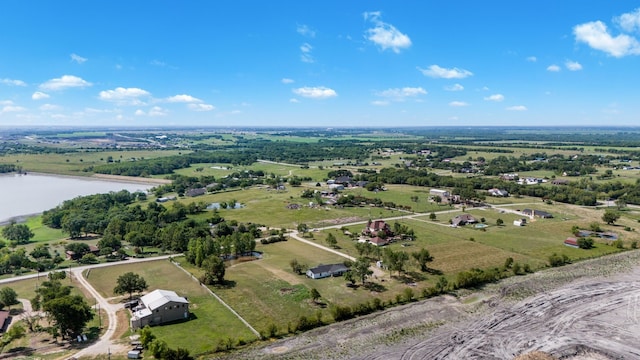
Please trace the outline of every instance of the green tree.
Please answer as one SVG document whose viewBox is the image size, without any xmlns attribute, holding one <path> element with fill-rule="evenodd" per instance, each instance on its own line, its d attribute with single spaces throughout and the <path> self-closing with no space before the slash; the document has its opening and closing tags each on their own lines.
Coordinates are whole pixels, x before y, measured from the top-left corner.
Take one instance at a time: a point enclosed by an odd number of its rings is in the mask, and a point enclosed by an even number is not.
<svg viewBox="0 0 640 360">
<path fill-rule="evenodd" d="M 326 241 L 331 247 L 335 248 L 337 245 L 337 240 L 333 233 L 329 233 L 327 236 Z"/>
<path fill-rule="evenodd" d="M 420 251 L 412 253 L 412 256 L 416 261 L 420 267 L 421 271 L 425 272 L 428 271 L 427 263 L 432 261 L 434 260 L 433 256 L 431 256 L 428 250 L 423 248 Z"/>
<path fill-rule="evenodd" d="M 429 218 L 431 221 L 435 221 L 437 217 L 435 213 L 433 212 L 431 212 L 429 216 Z"/>
<path fill-rule="evenodd" d="M 116 294 L 120 295 L 128 293 L 130 298 L 131 300 L 133 292 L 141 292 L 147 289 L 148 286 L 144 278 L 137 274 L 132 272 L 128 272 L 118 277 L 116 286 L 113 291 Z"/>
<path fill-rule="evenodd" d="M 504 223 L 504 221 L 500 218 L 499 217 L 496 221 L 496 225 L 498 226 L 502 226 Z"/>
<path fill-rule="evenodd" d="M 293 272 L 299 275 L 303 273 L 305 269 L 305 266 L 298 261 L 298 260 L 294 258 L 289 263 L 290 266 Z"/>
<path fill-rule="evenodd" d="M 607 209 L 603 215 L 602 220 L 606 223 L 610 225 L 612 225 L 620 218 L 620 214 L 616 211 L 608 209 Z"/>
<path fill-rule="evenodd" d="M 592 240 L 594 239 L 589 238 L 581 237 L 583 238 L 579 238 L 577 241 L 579 248 L 584 249 L 589 249 L 593 248 L 594 241 Z"/>
<path fill-rule="evenodd" d="M 143 347 L 148 348 L 150 343 L 156 339 L 156 336 L 152 333 L 151 328 L 147 325 L 141 329 L 140 332 L 140 341 Z"/>
<path fill-rule="evenodd" d="M 7 239 L 17 244 L 24 244 L 28 243 L 30 239 L 34 237 L 34 234 L 27 225 L 23 224 L 16 224 L 12 222 L 8 225 L 2 230 L 2 236 Z"/>
<path fill-rule="evenodd" d="M 95 315 L 82 296 L 76 295 L 66 295 L 66 296 L 55 298 L 44 303 L 43 310 L 47 312 L 48 316 L 63 338 L 72 337 L 80 334 L 85 326 Z"/>
<path fill-rule="evenodd" d="M 21 324 L 14 324 L 0 339 L 0 350 L 4 349 L 4 347 L 13 341 L 17 339 L 21 338 L 25 336 L 26 332 L 24 328 Z"/>
<path fill-rule="evenodd" d="M 0 290 L 0 309 L 4 308 L 5 306 L 9 308 L 9 310 L 12 305 L 15 305 L 19 303 L 18 298 L 18 296 L 14 289 L 13 289 L 9 287 L 5 287 L 1 289 Z"/>
<path fill-rule="evenodd" d="M 202 269 L 204 270 L 203 283 L 210 285 L 216 283 L 216 282 L 220 284 L 224 283 L 225 270 L 225 263 L 220 257 L 215 255 L 211 255 L 204 260 L 202 264 Z"/>
<path fill-rule="evenodd" d="M 369 269 L 369 262 L 367 258 L 363 257 L 358 257 L 351 268 L 354 277 L 360 280 L 363 285 L 368 277 L 373 274 L 373 271 Z"/>
<path fill-rule="evenodd" d="M 310 291 L 310 295 L 312 299 L 314 302 L 315 303 L 321 296 L 319 292 L 316 288 L 312 288 Z"/>
<path fill-rule="evenodd" d="M 299 223 L 297 227 L 298 232 L 299 232 L 303 234 L 307 232 L 308 230 L 308 225 L 304 223 Z"/>
</svg>

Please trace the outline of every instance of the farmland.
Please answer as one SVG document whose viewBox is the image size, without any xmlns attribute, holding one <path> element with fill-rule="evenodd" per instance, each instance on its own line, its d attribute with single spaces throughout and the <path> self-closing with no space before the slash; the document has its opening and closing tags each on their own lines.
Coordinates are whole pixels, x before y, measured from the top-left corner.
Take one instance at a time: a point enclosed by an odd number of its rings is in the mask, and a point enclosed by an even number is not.
<svg viewBox="0 0 640 360">
<path fill-rule="evenodd" d="M 115 213 L 134 218 L 139 229 L 121 227 L 122 251 L 129 256 L 186 253 L 175 259 L 181 267 L 160 260 L 152 265 L 121 265 L 92 269 L 84 275 L 101 296 L 117 305 L 123 299 L 114 295 L 115 278 L 129 271 L 145 277 L 150 289 L 170 289 L 189 298 L 195 320 L 153 328 L 152 333 L 172 348 L 185 348 L 198 355 L 218 353 L 261 340 L 199 284 L 207 273 L 197 260 L 195 238 L 205 238 L 223 252 L 239 245 L 215 233 L 221 221 L 231 233 L 254 226 L 257 258 L 227 262 L 223 280 L 206 285 L 266 339 L 294 336 L 311 328 L 342 322 L 335 309 L 348 308 L 352 317 L 390 309 L 442 294 L 464 296 L 485 284 L 512 277 L 521 278 L 550 268 L 552 254 L 568 264 L 634 250 L 640 238 L 637 229 L 640 214 L 633 186 L 640 178 L 636 171 L 622 169 L 613 155 L 596 146 L 559 146 L 546 141 L 546 132 L 539 132 L 540 142 L 511 144 L 496 137 L 496 142 L 446 143 L 441 139 L 435 144 L 417 134 L 366 133 L 337 135 L 328 140 L 302 134 L 255 136 L 212 132 L 210 139 L 201 133 L 175 132 L 163 141 L 144 133 L 126 139 L 149 139 L 144 147 L 163 146 L 162 150 L 132 147 L 121 150 L 73 147 L 69 143 L 92 144 L 107 132 L 94 131 L 52 136 L 50 140 L 55 152 L 44 154 L 1 154 L 0 163 L 18 163 L 23 170 L 92 176 L 92 169 L 134 171 L 140 163 L 162 170 L 171 158 L 172 172 L 145 174 L 166 181 L 143 198 L 122 199 L 122 208 L 93 210 L 90 202 L 63 210 L 67 216 L 97 223 L 91 230 L 72 235 L 65 227 L 51 228 L 51 214 L 30 218 L 25 223 L 35 235 L 27 243 L 15 246 L 27 260 L 37 247 L 62 256 L 70 243 L 83 243 L 100 247 Z M 348 263 L 347 258 L 366 260 L 372 273 L 348 286 L 343 276 L 313 280 L 293 270 L 292 259 L 309 269 L 321 264 Z M 361 234 L 370 221 L 383 218 L 391 229 L 404 229 L 412 235 L 394 233 L 390 243 L 364 253 L 360 245 L 370 238 Z M 539 185 L 521 185 L 482 173 L 482 169 L 507 165 L 519 166 L 518 176 L 541 178 Z M 615 234 L 617 241 L 591 237 L 589 248 L 571 248 L 562 243 L 578 229 L 593 230 Z M 240 143 L 246 153 L 233 159 L 246 163 L 198 162 L 205 158 L 219 159 Z M 432 188 L 445 188 L 463 199 L 447 204 L 429 193 Z M 464 214 L 474 217 L 480 225 L 450 226 L 453 217 Z M 33 267 L 12 265 L 7 259 L 5 277 L 34 271 Z M 407 259 L 399 269 L 389 269 L 386 264 L 393 254 L 406 254 Z M 499 185 L 512 189 L 510 197 L 493 197 L 486 190 Z M 334 191 L 331 182 L 347 172 L 354 182 Z M 474 275 L 491 277 L 471 286 L 460 286 L 463 277 Z M 433 258 L 424 268 L 413 256 L 425 248 Z M 553 218 L 540 218 L 522 213 L 525 208 L 548 212 Z M 130 232 L 149 233 L 155 242 L 144 243 Z M 559 172 L 565 162 L 568 168 L 588 169 L 584 174 Z M 188 196 L 188 190 L 213 185 L 200 196 Z M 188 334 L 196 330 L 207 341 L 195 344 Z M 622 157 L 634 157 L 632 149 L 619 145 L 611 149 L 626 152 Z M 259 241 L 279 234 L 286 240 L 269 244 Z M 16 288 L 20 297 L 29 298 L 34 295 L 23 286 Z M 65 269 L 77 263 L 67 258 L 55 266 Z M 618 215 L 614 222 L 606 222 L 602 216 L 608 211 Z M 172 237 L 179 225 L 187 238 Z M 570 185 L 553 185 L 555 179 L 569 180 Z M 526 226 L 513 226 L 513 222 L 526 217 Z M 206 147 L 211 154 L 192 150 L 188 147 Z M 106 253 L 96 256 L 95 262 L 107 262 Z M 5 258 L 10 259 L 13 249 L 5 247 Z M 355 158 L 343 158 L 343 153 L 354 154 Z M 584 161 L 582 167 L 575 167 L 575 161 Z M 299 163 L 293 154 L 306 158 Z M 290 152 L 275 153 L 290 146 Z M 176 199 L 158 203 L 159 198 Z M 217 203 L 217 210 L 205 207 Z M 312 298 L 312 289 L 320 295 Z"/>
</svg>

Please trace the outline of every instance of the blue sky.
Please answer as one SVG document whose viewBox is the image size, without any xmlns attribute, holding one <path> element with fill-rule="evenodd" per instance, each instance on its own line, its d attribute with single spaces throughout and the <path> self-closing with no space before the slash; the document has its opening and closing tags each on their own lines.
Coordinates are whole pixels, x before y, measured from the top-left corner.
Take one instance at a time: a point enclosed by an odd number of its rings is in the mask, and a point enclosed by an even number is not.
<svg viewBox="0 0 640 360">
<path fill-rule="evenodd" d="M 470 1 L 257 1 L 51 1 L 9 0 L 0 3 L 0 126 L 31 125 L 133 126 L 192 125 L 215 126 L 383 126 L 498 125 L 502 126 L 561 125 L 639 125 L 640 108 L 640 4 L 626 1 L 528 0 Z"/>
</svg>

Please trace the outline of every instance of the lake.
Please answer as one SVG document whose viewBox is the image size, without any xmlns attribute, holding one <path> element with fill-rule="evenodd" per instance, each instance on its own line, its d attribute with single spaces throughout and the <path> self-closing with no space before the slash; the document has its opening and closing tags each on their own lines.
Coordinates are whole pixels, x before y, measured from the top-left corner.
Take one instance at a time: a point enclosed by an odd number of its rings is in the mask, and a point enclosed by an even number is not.
<svg viewBox="0 0 640 360">
<path fill-rule="evenodd" d="M 33 174 L 26 175 L 8 174 L 0 175 L 0 224 L 10 219 L 39 213 L 57 206 L 66 200 L 81 196 L 124 190 L 134 192 L 139 190 L 144 191 L 151 189 L 155 184 L 126 182 L 87 178 Z"/>
</svg>

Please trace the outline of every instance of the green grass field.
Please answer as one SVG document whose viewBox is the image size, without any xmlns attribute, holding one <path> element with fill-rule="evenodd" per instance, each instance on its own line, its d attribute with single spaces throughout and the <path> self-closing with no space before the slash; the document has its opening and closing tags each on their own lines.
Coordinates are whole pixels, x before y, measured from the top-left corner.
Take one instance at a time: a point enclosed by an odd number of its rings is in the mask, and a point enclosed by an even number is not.
<svg viewBox="0 0 640 360">
<path fill-rule="evenodd" d="M 192 355 L 214 351 L 220 342 L 232 339 L 234 343 L 241 339 L 247 342 L 255 340 L 256 336 L 230 312 L 195 281 L 174 265 L 167 261 L 159 260 L 138 265 L 134 264 L 92 269 L 89 273 L 87 278 L 96 289 L 105 297 L 114 297 L 113 289 L 119 276 L 127 272 L 135 272 L 144 278 L 149 286 L 148 291 L 159 289 L 165 289 L 174 291 L 179 295 L 187 297 L 190 303 L 190 310 L 195 318 L 190 321 L 161 326 L 153 327 L 153 332 L 158 338 L 166 341 L 171 348 L 181 347 L 189 349 Z M 194 334 L 198 334 L 196 342 Z"/>
</svg>

